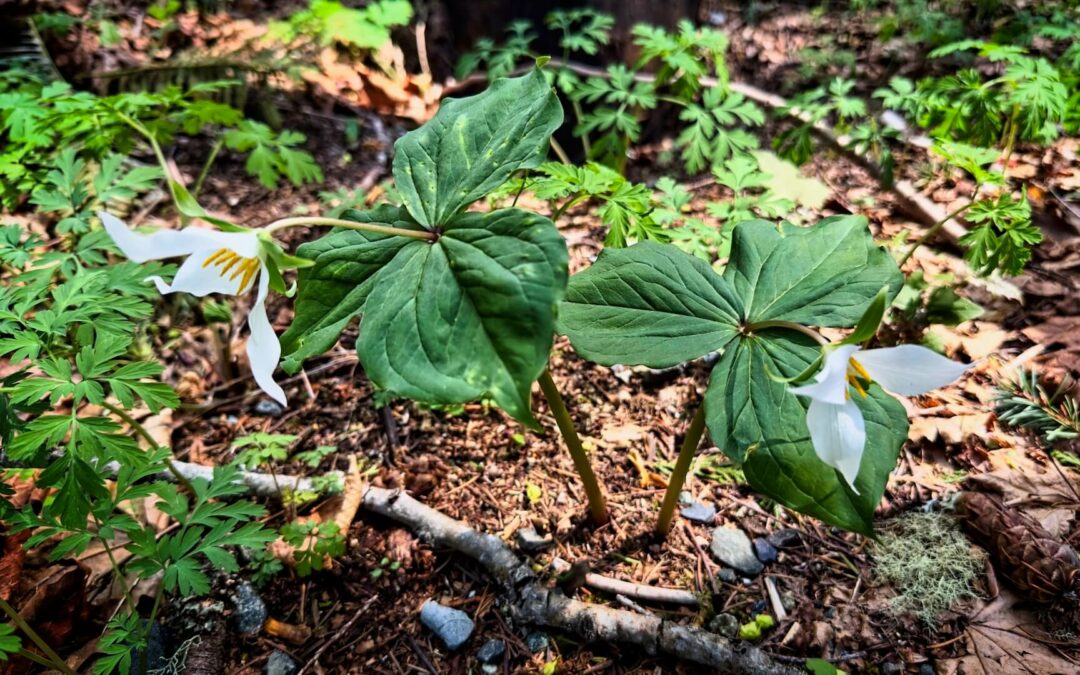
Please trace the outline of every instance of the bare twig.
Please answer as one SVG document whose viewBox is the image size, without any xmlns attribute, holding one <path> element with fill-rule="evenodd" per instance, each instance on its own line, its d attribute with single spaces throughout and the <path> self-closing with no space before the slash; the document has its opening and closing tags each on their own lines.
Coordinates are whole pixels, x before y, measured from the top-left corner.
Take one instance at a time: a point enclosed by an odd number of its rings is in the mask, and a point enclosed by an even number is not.
<svg viewBox="0 0 1080 675">
<path fill-rule="evenodd" d="M 640 600 L 659 603 L 695 606 L 699 605 L 699 600 L 694 593 L 678 589 L 664 588 L 632 583 L 588 572 L 585 577 L 585 584 L 591 588 L 616 595 L 621 595 Z M 556 572 L 562 573 L 570 569 L 570 563 L 560 558 L 554 558 L 551 563 Z"/>
<path fill-rule="evenodd" d="M 323 642 L 314 654 L 300 670 L 296 675 L 303 675 L 318 664 L 318 661 L 326 650 L 348 632 L 360 617 L 377 601 L 379 596 L 375 595 L 362 605 L 347 622 L 328 639 Z"/>
</svg>

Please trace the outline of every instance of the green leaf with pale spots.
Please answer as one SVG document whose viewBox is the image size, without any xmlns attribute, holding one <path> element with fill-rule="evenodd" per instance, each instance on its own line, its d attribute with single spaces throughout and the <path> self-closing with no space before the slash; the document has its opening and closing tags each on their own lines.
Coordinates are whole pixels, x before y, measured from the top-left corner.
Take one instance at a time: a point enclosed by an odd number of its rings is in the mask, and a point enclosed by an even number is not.
<svg viewBox="0 0 1080 675">
<path fill-rule="evenodd" d="M 562 124 L 563 114 L 560 102 L 538 68 L 523 77 L 498 80 L 483 93 L 468 98 L 444 100 L 434 118 L 418 129 L 407 134 L 395 143 L 394 172 L 396 184 L 406 207 L 418 223 L 429 228 L 439 228 L 471 204 L 504 183 L 516 170 L 537 167 L 545 158 L 551 134 Z"/>
</svg>

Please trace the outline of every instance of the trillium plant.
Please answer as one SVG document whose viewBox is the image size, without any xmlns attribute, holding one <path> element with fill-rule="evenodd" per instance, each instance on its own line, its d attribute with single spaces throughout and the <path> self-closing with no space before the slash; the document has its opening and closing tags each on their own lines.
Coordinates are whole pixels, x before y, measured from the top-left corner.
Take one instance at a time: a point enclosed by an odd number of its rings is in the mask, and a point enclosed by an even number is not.
<svg viewBox="0 0 1080 675">
<path fill-rule="evenodd" d="M 502 79 L 477 96 L 445 101 L 432 121 L 396 141 L 393 171 L 401 203 L 345 212 L 342 219 L 307 217 L 285 219 L 249 230 L 207 215 L 179 183 L 169 185 L 185 221 L 202 220 L 218 229 L 191 226 L 178 230 L 134 231 L 109 214 L 100 214 L 106 230 L 123 253 L 136 262 L 186 256 L 172 281 L 150 277 L 162 293 L 254 295 L 247 318 L 250 334 L 247 351 L 255 381 L 269 396 L 285 404 L 285 393 L 272 376 L 278 364 L 288 373 L 331 348 L 351 321 L 361 320 L 356 349 L 367 376 L 378 388 L 421 402 L 443 405 L 488 399 L 526 427 L 539 429 L 530 394 L 538 383 L 582 479 L 593 521 L 608 518 L 604 495 L 547 365 L 556 332 L 567 335 L 578 354 L 597 363 L 665 367 L 716 354 L 705 400 L 693 415 L 661 508 L 657 529 L 668 531 L 678 495 L 705 429 L 720 449 L 741 466 L 752 486 L 788 507 L 865 534 L 908 429 L 904 407 L 887 393 L 910 396 L 949 383 L 965 368 L 919 346 L 859 349 L 873 338 L 884 311 L 903 284 L 894 259 L 875 245 L 862 217 L 827 218 L 810 228 L 759 221 L 742 222 L 733 229 L 731 254 L 723 273 L 672 245 L 645 242 L 604 250 L 591 268 L 569 278 L 567 244 L 550 217 L 513 207 L 483 211 L 469 208 L 546 159 L 552 134 L 563 122 L 562 106 L 540 67 L 521 77 Z M 279 340 L 265 311 L 270 290 L 295 298 L 295 318 Z M 274 237 L 280 230 L 297 226 L 334 228 L 288 255 Z M 854 328 L 848 338 L 835 345 L 826 344 L 815 327 Z M 296 286 L 288 288 L 282 271 L 296 269 Z"/>
</svg>

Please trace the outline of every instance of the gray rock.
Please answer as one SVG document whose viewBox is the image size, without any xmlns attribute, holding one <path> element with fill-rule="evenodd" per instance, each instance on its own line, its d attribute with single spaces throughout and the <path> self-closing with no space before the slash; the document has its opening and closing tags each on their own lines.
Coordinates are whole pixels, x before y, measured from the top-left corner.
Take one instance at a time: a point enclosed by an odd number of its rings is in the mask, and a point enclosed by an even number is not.
<svg viewBox="0 0 1080 675">
<path fill-rule="evenodd" d="M 764 538 L 754 538 L 753 544 L 754 552 L 758 559 L 763 563 L 768 563 L 775 562 L 779 556 L 776 548 Z"/>
<path fill-rule="evenodd" d="M 494 664 L 502 661 L 506 650 L 505 643 L 501 640 L 493 639 L 486 642 L 477 653 L 477 659 L 481 662 L 487 664 Z"/>
<path fill-rule="evenodd" d="M 737 582 L 738 578 L 734 570 L 727 567 L 722 567 L 717 575 L 717 578 L 724 583 L 733 584 Z"/>
<path fill-rule="evenodd" d="M 733 568 L 738 572 L 749 577 L 757 576 L 763 569 L 763 565 L 755 556 L 751 542 L 747 535 L 740 529 L 731 527 L 717 527 L 713 531 L 710 549 L 713 555 L 723 563 Z"/>
<path fill-rule="evenodd" d="M 278 417 L 282 415 L 284 411 L 283 407 L 275 401 L 270 399 L 260 399 L 254 407 L 254 411 L 256 414 L 270 417 Z"/>
<path fill-rule="evenodd" d="M 783 548 L 798 545 L 801 541 L 801 535 L 797 530 L 784 528 L 776 531 L 767 536 L 768 543 L 777 548 Z"/>
<path fill-rule="evenodd" d="M 920 666 L 918 671 L 919 675 L 936 675 L 936 670 L 933 665 L 929 662 L 923 662 Z"/>
<path fill-rule="evenodd" d="M 287 654 L 279 650 L 275 650 L 270 655 L 263 671 L 265 675 L 295 675 L 299 669 L 295 661 Z"/>
<path fill-rule="evenodd" d="M 541 535 L 535 528 L 529 527 L 518 529 L 515 533 L 515 540 L 519 549 L 523 552 L 528 553 L 534 553 L 543 551 L 550 547 L 554 544 L 554 539 L 550 534 L 546 535 Z"/>
<path fill-rule="evenodd" d="M 713 524 L 716 514 L 716 508 L 711 504 L 706 504 L 694 501 L 687 506 L 681 509 L 681 515 L 690 521 L 707 524 Z"/>
<path fill-rule="evenodd" d="M 525 639 L 525 644 L 531 653 L 538 653 L 547 649 L 549 644 L 547 635 L 539 631 L 529 632 Z"/>
<path fill-rule="evenodd" d="M 455 651 L 468 640 L 474 629 L 474 621 L 463 611 L 444 606 L 432 600 L 427 600 L 421 608 L 420 617 L 421 622 L 441 639 L 451 651 Z"/>
<path fill-rule="evenodd" d="M 728 638 L 733 638 L 737 636 L 739 631 L 740 623 L 739 619 L 731 614 L 723 613 L 717 615 L 710 620 L 706 628 L 712 632 Z"/>
<path fill-rule="evenodd" d="M 268 612 L 264 602 L 254 587 L 246 581 L 238 585 L 230 598 L 234 606 L 233 621 L 237 631 L 244 635 L 254 635 L 260 631 L 268 618 Z"/>
<path fill-rule="evenodd" d="M 894 662 L 887 662 L 882 665 L 881 670 L 882 675 L 903 675 L 903 666 Z"/>
</svg>

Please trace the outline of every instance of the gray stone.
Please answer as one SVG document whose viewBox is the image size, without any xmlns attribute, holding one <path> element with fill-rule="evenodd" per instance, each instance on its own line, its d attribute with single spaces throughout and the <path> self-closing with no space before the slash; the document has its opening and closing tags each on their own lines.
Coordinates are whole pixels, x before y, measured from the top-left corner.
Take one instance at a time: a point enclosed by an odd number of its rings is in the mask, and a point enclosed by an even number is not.
<svg viewBox="0 0 1080 675">
<path fill-rule="evenodd" d="M 716 576 L 721 582 L 732 584 L 736 583 L 738 579 L 737 574 L 730 568 L 726 567 L 722 567 Z"/>
<path fill-rule="evenodd" d="M 751 542 L 747 535 L 740 529 L 731 527 L 718 527 L 713 530 L 710 548 L 713 555 L 723 563 L 733 568 L 738 572 L 749 577 L 757 576 L 763 569 L 763 565 L 755 556 Z"/>
<path fill-rule="evenodd" d="M 438 636 L 451 651 L 455 651 L 468 640 L 474 629 L 474 621 L 463 611 L 444 606 L 432 600 L 427 600 L 421 608 L 420 617 L 421 622 Z"/>
<path fill-rule="evenodd" d="M 763 563 L 768 563 L 775 562 L 778 557 L 777 549 L 764 538 L 759 537 L 754 539 L 753 544 L 754 552 L 758 559 Z"/>
<path fill-rule="evenodd" d="M 797 530 L 785 528 L 776 531 L 767 536 L 767 540 L 771 545 L 777 548 L 783 548 L 798 545 L 801 541 L 801 535 Z"/>
<path fill-rule="evenodd" d="M 540 631 L 529 632 L 525 639 L 525 644 L 531 653 L 538 653 L 548 649 L 548 636 Z"/>
<path fill-rule="evenodd" d="M 731 614 L 723 613 L 717 615 L 710 620 L 706 628 L 712 632 L 728 638 L 733 638 L 737 636 L 739 631 L 740 623 L 739 619 Z"/>
<path fill-rule="evenodd" d="M 278 417 L 282 415 L 284 411 L 283 407 L 278 403 L 270 399 L 260 399 L 254 407 L 254 411 L 256 414 L 270 417 Z"/>
<path fill-rule="evenodd" d="M 515 540 L 519 549 L 526 553 L 534 553 L 543 551 L 550 547 L 554 544 L 554 539 L 550 534 L 546 535 L 541 535 L 535 528 L 530 527 L 518 529 L 515 533 Z"/>
<path fill-rule="evenodd" d="M 244 635 L 254 635 L 260 631 L 268 618 L 268 612 L 264 602 L 254 587 L 246 581 L 238 585 L 230 598 L 233 604 L 234 612 L 232 617 L 237 631 Z"/>
<path fill-rule="evenodd" d="M 694 501 L 687 506 L 681 509 L 681 515 L 690 521 L 707 524 L 713 524 L 716 514 L 716 508 L 711 504 L 706 504 Z"/>
<path fill-rule="evenodd" d="M 493 639 L 486 642 L 477 653 L 477 659 L 481 662 L 487 664 L 494 664 L 499 662 L 503 659 L 506 649 L 505 643 L 501 640 Z"/>
<path fill-rule="evenodd" d="M 264 675 L 295 675 L 299 669 L 295 661 L 287 654 L 279 650 L 275 650 L 270 655 L 265 666 L 264 671 Z"/>
<path fill-rule="evenodd" d="M 903 675 L 904 668 L 900 664 L 893 662 L 887 662 L 882 665 L 881 670 L 882 675 Z"/>
<path fill-rule="evenodd" d="M 920 666 L 918 671 L 919 675 L 936 675 L 936 670 L 933 665 L 929 662 L 923 662 Z"/>
</svg>

